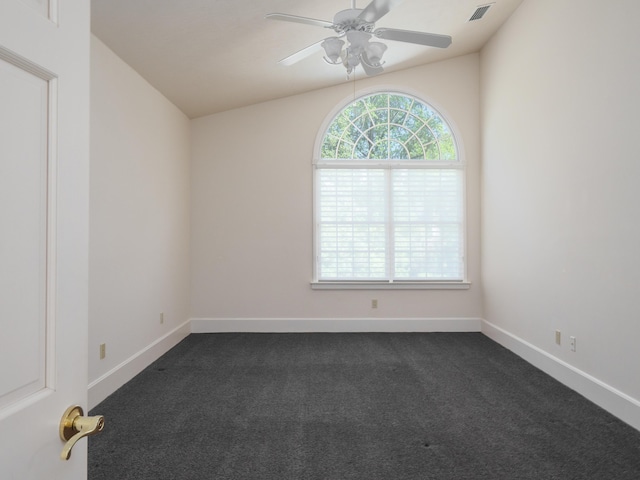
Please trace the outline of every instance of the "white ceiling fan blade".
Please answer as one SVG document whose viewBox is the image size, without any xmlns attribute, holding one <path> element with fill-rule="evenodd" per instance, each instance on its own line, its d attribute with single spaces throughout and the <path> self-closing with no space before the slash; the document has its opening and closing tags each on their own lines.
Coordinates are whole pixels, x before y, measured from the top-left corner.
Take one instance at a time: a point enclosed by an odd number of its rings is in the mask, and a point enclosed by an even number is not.
<svg viewBox="0 0 640 480">
<path fill-rule="evenodd" d="M 289 66 L 302 60 L 322 49 L 321 45 L 324 39 L 320 41 L 308 46 L 305 48 L 277 62 L 279 65 Z"/>
<path fill-rule="evenodd" d="M 378 28 L 373 32 L 376 37 L 383 39 L 410 43 L 441 48 L 447 48 L 452 42 L 452 38 L 447 35 L 443 35 L 421 32 L 388 28 Z"/>
<path fill-rule="evenodd" d="M 400 4 L 404 0 L 373 0 L 364 9 L 360 14 L 358 18 L 366 22 L 370 23 L 374 23 L 385 15 L 394 7 Z"/>
<path fill-rule="evenodd" d="M 271 13 L 264 16 L 267 19 L 285 21 L 296 23 L 299 23 L 317 26 L 331 28 L 335 25 L 331 22 L 317 19 L 292 15 L 280 13 Z"/>
</svg>

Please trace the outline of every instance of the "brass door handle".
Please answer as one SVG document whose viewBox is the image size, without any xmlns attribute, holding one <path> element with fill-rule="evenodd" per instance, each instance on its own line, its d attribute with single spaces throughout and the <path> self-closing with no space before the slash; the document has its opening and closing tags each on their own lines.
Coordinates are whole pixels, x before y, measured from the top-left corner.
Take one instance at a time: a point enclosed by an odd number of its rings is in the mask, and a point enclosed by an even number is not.
<svg viewBox="0 0 640 480">
<path fill-rule="evenodd" d="M 62 460 L 69 460 L 73 446 L 83 437 L 93 435 L 103 430 L 104 426 L 104 419 L 103 415 L 87 417 L 83 416 L 84 412 L 80 406 L 75 405 L 68 408 L 63 415 L 60 424 L 59 433 L 62 440 L 66 442 L 61 455 Z"/>
</svg>

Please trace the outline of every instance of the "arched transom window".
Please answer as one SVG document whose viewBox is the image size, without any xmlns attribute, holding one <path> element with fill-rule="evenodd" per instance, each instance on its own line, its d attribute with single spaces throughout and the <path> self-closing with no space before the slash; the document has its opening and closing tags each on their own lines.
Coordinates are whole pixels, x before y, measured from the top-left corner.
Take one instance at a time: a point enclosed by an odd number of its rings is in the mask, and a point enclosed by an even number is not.
<svg viewBox="0 0 640 480">
<path fill-rule="evenodd" d="M 321 159 L 327 159 L 430 160 L 456 161 L 457 157 L 455 142 L 448 125 L 436 111 L 424 103 L 414 98 L 401 94 L 381 93 L 367 96 L 358 100 L 345 108 L 334 118 L 326 132 L 322 144 Z"/>
<path fill-rule="evenodd" d="M 415 97 L 400 93 L 384 92 L 361 97 L 343 108 L 331 121 L 322 135 L 315 163 L 315 286 L 359 284 L 373 282 L 377 284 L 426 284 L 463 282 L 465 273 L 464 260 L 464 170 L 451 128 L 435 109 Z"/>
</svg>

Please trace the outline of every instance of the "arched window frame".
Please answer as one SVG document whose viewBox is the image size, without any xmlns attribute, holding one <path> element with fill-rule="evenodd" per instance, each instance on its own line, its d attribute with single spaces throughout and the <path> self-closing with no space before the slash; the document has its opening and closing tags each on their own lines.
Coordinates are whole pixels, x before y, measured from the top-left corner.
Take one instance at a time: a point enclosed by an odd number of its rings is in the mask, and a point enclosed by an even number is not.
<svg viewBox="0 0 640 480">
<path fill-rule="evenodd" d="M 423 99 L 422 95 L 402 89 L 378 87 L 374 89 L 364 90 L 343 100 L 328 114 L 319 130 L 314 147 L 313 167 L 313 189 L 314 193 L 313 206 L 314 227 L 313 240 L 313 273 L 312 288 L 317 289 L 468 289 L 471 284 L 467 281 L 466 260 L 466 166 L 461 138 L 455 123 L 451 121 L 442 108 L 436 106 L 433 102 Z M 421 279 L 414 278 L 408 279 L 387 278 L 381 279 L 368 279 L 352 278 L 348 279 L 320 278 L 318 264 L 319 259 L 318 216 L 319 202 L 318 171 L 325 169 L 376 169 L 391 170 L 414 169 L 459 171 L 461 176 L 460 209 L 461 207 L 460 256 L 461 266 L 460 275 L 455 278 Z M 442 120 L 451 134 L 456 154 L 455 158 L 440 159 L 436 160 L 412 159 L 340 158 L 322 158 L 323 143 L 329 129 L 338 116 L 352 104 L 370 96 L 381 94 L 398 95 L 409 98 L 426 106 Z"/>
</svg>

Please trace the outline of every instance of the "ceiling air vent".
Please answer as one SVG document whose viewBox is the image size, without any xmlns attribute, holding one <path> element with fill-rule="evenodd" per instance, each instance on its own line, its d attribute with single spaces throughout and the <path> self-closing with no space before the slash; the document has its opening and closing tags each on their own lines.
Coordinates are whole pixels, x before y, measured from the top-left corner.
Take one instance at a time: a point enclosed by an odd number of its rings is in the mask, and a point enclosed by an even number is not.
<svg viewBox="0 0 640 480">
<path fill-rule="evenodd" d="M 490 3 L 492 4 L 481 5 L 483 6 L 478 6 L 477 8 L 473 14 L 470 18 L 469 21 L 473 21 L 481 19 L 486 13 L 489 9 L 494 3 Z"/>
</svg>

